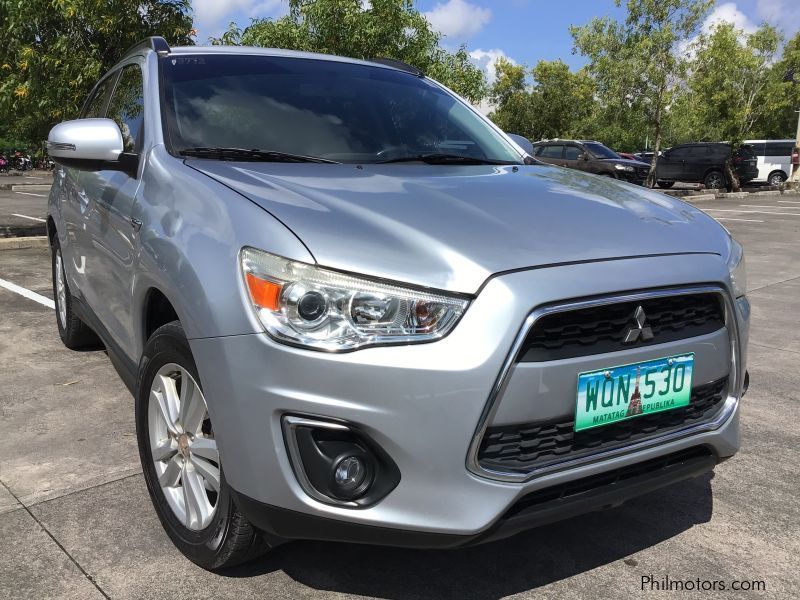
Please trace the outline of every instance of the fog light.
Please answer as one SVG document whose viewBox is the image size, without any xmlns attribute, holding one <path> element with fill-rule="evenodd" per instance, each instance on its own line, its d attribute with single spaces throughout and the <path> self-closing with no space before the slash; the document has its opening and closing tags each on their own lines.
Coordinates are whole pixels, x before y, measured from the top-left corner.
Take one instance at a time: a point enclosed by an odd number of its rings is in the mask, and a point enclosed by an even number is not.
<svg viewBox="0 0 800 600">
<path fill-rule="evenodd" d="M 336 467 L 334 478 L 336 484 L 346 489 L 354 489 L 363 483 L 366 476 L 366 466 L 362 460 L 355 456 L 350 456 L 341 460 Z"/>
</svg>

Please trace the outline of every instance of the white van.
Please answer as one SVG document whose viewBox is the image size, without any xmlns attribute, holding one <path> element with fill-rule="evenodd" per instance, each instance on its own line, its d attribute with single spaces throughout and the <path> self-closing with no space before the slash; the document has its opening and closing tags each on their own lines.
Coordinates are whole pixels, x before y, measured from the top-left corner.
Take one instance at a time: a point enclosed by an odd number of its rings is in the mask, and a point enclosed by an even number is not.
<svg viewBox="0 0 800 600">
<path fill-rule="evenodd" d="M 787 180 L 791 172 L 791 159 L 792 151 L 795 146 L 795 140 L 789 139 L 787 140 L 745 140 L 744 144 L 751 146 L 758 159 L 757 164 L 759 172 L 757 177 L 752 181 L 759 182 L 766 182 L 772 185 L 777 185 Z"/>
</svg>

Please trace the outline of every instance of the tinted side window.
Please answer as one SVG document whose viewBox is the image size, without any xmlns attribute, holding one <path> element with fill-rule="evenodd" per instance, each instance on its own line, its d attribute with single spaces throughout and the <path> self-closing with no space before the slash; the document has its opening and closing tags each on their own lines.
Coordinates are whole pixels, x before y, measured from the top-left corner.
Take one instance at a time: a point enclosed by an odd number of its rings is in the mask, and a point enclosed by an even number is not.
<svg viewBox="0 0 800 600">
<path fill-rule="evenodd" d="M 579 156 L 582 152 L 582 149 L 577 146 L 565 146 L 565 153 L 564 158 L 568 160 L 577 160 Z"/>
<path fill-rule="evenodd" d="M 750 146 L 753 150 L 753 151 L 756 155 L 757 156 L 764 156 L 765 154 L 765 143 L 754 143 L 756 144 L 751 144 Z"/>
<path fill-rule="evenodd" d="M 92 95 L 87 102 L 81 116 L 83 118 L 103 118 L 106 114 L 106 101 L 111 87 L 111 83 L 116 79 L 114 74 L 101 82 L 97 87 Z"/>
<path fill-rule="evenodd" d="M 138 152 L 141 148 L 142 143 L 144 108 L 142 74 L 138 65 L 127 65 L 123 70 L 109 103 L 107 115 L 118 124 L 122 133 L 124 149 L 125 152 Z"/>
<path fill-rule="evenodd" d="M 563 150 L 564 147 L 561 145 L 551 145 L 549 146 L 545 146 L 541 153 L 538 155 L 544 158 L 562 158 Z"/>
<path fill-rule="evenodd" d="M 795 143 L 789 142 L 766 142 L 765 155 L 767 156 L 790 157 Z"/>
<path fill-rule="evenodd" d="M 676 160 L 686 160 L 689 156 L 691 147 L 681 147 L 672 149 L 667 155 L 667 159 L 675 161 Z"/>
</svg>

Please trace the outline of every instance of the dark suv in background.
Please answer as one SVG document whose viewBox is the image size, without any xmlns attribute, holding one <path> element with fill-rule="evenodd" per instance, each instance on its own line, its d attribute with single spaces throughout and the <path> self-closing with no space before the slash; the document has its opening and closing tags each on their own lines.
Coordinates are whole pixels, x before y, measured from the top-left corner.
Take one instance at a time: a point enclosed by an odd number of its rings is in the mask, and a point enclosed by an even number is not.
<svg viewBox="0 0 800 600">
<path fill-rule="evenodd" d="M 599 175 L 607 176 L 641 185 L 646 178 L 649 170 L 649 164 L 640 161 L 625 159 L 606 146 L 599 142 L 586 140 L 551 140 L 534 143 L 534 155 L 537 160 L 547 163 L 580 170 Z"/>
<path fill-rule="evenodd" d="M 719 189 L 727 187 L 731 184 L 725 174 L 725 164 L 731 151 L 731 145 L 724 143 L 691 143 L 673 146 L 658 157 L 656 175 L 659 187 L 666 188 L 670 187 L 677 181 L 692 183 L 702 183 L 708 189 Z M 751 147 L 744 145 L 737 149 L 733 157 L 733 166 L 742 184 L 747 183 L 758 176 L 757 158 Z"/>
</svg>

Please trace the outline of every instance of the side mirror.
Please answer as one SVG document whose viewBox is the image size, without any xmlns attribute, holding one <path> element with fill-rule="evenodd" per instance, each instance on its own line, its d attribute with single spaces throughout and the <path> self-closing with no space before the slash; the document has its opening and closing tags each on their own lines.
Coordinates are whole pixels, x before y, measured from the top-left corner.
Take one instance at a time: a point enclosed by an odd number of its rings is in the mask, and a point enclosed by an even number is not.
<svg viewBox="0 0 800 600">
<path fill-rule="evenodd" d="M 532 156 L 534 152 L 534 148 L 532 142 L 525 137 L 517 134 L 507 133 L 506 135 L 520 147 L 523 151 Z"/>
<path fill-rule="evenodd" d="M 583 152 L 579 154 L 577 159 L 579 160 L 588 161 L 589 159 L 589 155 L 587 154 L 589 153 Z"/>
<path fill-rule="evenodd" d="M 133 155 L 123 153 L 123 139 L 120 129 L 112 119 L 92 118 L 62 122 L 51 129 L 48 138 L 47 147 L 49 155 L 55 162 L 64 166 L 88 171 L 111 170 L 130 172 Z"/>
</svg>

